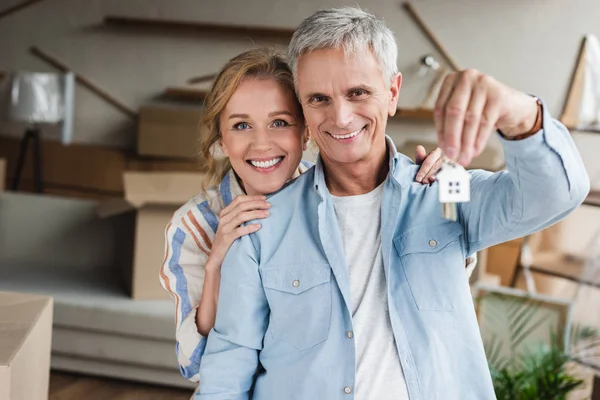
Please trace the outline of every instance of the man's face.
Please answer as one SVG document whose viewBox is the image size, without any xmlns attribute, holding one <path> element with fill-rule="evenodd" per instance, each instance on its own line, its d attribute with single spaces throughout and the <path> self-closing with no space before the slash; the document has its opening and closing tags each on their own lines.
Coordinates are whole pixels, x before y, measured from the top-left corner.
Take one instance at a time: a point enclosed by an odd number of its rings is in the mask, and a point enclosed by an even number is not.
<svg viewBox="0 0 600 400">
<path fill-rule="evenodd" d="M 303 55 L 298 59 L 297 74 L 298 92 L 307 124 L 325 162 L 339 164 L 353 163 L 380 158 L 385 152 L 385 133 L 388 115 L 392 116 L 396 112 L 401 78 L 399 73 L 391 83 L 384 80 L 379 64 L 370 50 L 359 52 L 354 56 L 346 57 L 342 49 L 319 49 Z"/>
</svg>

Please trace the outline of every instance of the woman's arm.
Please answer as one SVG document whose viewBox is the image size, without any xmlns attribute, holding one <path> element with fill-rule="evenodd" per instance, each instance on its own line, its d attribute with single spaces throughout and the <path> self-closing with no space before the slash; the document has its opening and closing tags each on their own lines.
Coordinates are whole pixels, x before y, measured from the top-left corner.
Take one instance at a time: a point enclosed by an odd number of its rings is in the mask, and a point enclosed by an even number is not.
<svg viewBox="0 0 600 400">
<path fill-rule="evenodd" d="M 221 266 L 227 252 L 234 241 L 241 236 L 260 230 L 260 224 L 241 225 L 249 221 L 268 217 L 270 204 L 266 200 L 266 196 L 254 196 L 240 195 L 235 198 L 230 205 L 222 210 L 219 216 L 219 225 L 212 246 L 210 255 L 205 265 L 205 276 L 199 310 L 196 316 L 197 332 L 206 337 L 214 325 L 216 316 L 220 281 Z"/>
</svg>

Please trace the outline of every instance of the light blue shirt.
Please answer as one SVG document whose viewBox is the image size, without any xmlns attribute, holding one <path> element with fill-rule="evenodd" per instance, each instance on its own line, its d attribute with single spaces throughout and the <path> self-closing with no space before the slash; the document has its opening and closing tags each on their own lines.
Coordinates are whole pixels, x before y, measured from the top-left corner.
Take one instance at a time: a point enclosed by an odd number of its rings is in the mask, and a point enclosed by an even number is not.
<svg viewBox="0 0 600 400">
<path fill-rule="evenodd" d="M 381 215 L 381 240 L 389 303 L 389 311 L 397 349 L 411 400 L 487 400 L 495 397 L 469 286 L 464 269 L 465 258 L 482 249 L 538 231 L 560 220 L 581 204 L 589 191 L 589 179 L 569 131 L 544 110 L 543 130 L 528 138 L 517 141 L 502 140 L 507 168 L 502 172 L 471 171 L 471 201 L 458 205 L 458 220 L 453 223 L 442 218 L 437 182 L 430 186 L 413 182 L 418 166 L 397 151 L 388 137 L 389 173 L 384 185 Z M 353 330 L 350 308 L 349 277 L 331 197 L 325 182 L 321 160 L 315 166 L 268 200 L 272 203 L 270 218 L 260 221 L 262 227 L 257 233 L 242 237 L 233 244 L 222 266 L 220 294 L 215 328 L 210 333 L 200 369 L 200 384 L 196 399 L 319 400 L 350 400 L 354 398 L 355 376 L 355 340 L 347 333 Z"/>
</svg>

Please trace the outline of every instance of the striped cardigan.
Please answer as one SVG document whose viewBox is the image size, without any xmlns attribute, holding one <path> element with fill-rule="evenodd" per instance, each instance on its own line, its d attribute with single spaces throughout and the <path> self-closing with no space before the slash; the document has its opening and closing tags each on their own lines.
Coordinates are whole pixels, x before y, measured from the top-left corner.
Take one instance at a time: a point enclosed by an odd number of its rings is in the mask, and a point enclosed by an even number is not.
<svg viewBox="0 0 600 400">
<path fill-rule="evenodd" d="M 181 373 L 186 379 L 198 382 L 200 362 L 206 343 L 206 338 L 198 333 L 196 322 L 196 313 L 200 302 L 205 273 L 205 266 L 211 251 L 212 242 L 216 234 L 220 212 L 232 202 L 234 198 L 244 193 L 235 176 L 234 171 L 230 170 L 219 185 L 208 189 L 205 193 L 198 194 L 175 212 L 165 231 L 165 256 L 159 275 L 161 284 L 174 300 L 176 308 L 175 320 L 176 324 L 176 353 Z M 303 160 L 297 169 L 302 174 L 314 164 Z"/>
<path fill-rule="evenodd" d="M 200 302 L 205 273 L 205 266 L 211 251 L 212 242 L 217 230 L 220 212 L 232 202 L 235 197 L 244 193 L 231 169 L 219 185 L 208 189 L 190 200 L 175 212 L 165 231 L 165 256 L 159 275 L 161 284 L 174 300 L 176 308 L 175 320 L 176 326 L 176 353 L 181 373 L 187 379 L 196 383 L 199 379 L 200 362 L 206 345 L 206 338 L 199 334 L 196 323 L 196 313 Z M 467 259 L 466 266 L 467 277 L 471 274 L 476 264 L 476 255 Z M 298 169 L 301 174 L 314 165 L 303 160 Z"/>
</svg>

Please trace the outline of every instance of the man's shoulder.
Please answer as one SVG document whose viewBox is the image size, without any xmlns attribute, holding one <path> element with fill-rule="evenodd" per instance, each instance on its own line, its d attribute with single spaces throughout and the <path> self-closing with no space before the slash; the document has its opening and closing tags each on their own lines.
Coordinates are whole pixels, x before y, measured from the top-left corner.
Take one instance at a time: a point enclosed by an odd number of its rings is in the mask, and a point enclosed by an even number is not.
<svg viewBox="0 0 600 400">
<path fill-rule="evenodd" d="M 420 167 L 419 165 L 415 164 L 415 162 L 407 156 L 401 153 L 397 153 L 395 157 L 396 159 L 396 166 L 393 172 L 393 176 L 398 182 L 403 183 L 407 182 L 410 183 L 415 182 L 415 177 Z"/>
<path fill-rule="evenodd" d="M 314 187 L 314 176 L 315 168 L 311 168 L 296 178 L 289 181 L 278 191 L 268 196 L 268 201 L 272 203 L 275 202 L 285 202 L 295 198 L 300 198 Z"/>
</svg>

